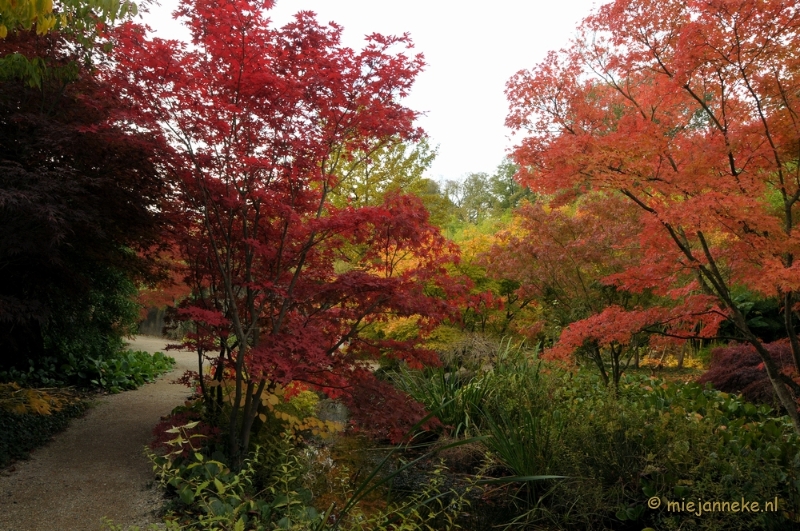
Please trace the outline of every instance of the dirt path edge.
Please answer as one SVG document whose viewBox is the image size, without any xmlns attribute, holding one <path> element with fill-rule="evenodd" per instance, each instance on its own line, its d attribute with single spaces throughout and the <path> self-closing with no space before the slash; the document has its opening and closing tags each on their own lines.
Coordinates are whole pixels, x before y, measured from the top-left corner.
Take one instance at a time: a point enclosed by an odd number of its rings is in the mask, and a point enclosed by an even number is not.
<svg viewBox="0 0 800 531">
<path fill-rule="evenodd" d="M 50 444 L 34 451 L 28 461 L 16 463 L 11 472 L 0 476 L 0 531 L 101 531 L 103 516 L 119 524 L 144 526 L 157 521 L 156 512 L 161 504 L 161 494 L 154 485 L 152 468 L 142 450 L 151 439 L 151 431 L 161 418 L 186 399 L 189 394 L 187 387 L 170 382 L 188 370 L 196 370 L 196 353 L 169 351 L 178 363 L 172 372 L 136 390 L 99 398 L 84 417 L 76 420 Z M 163 351 L 167 341 L 159 338 L 138 336 L 130 342 L 130 349 L 152 352 Z"/>
</svg>

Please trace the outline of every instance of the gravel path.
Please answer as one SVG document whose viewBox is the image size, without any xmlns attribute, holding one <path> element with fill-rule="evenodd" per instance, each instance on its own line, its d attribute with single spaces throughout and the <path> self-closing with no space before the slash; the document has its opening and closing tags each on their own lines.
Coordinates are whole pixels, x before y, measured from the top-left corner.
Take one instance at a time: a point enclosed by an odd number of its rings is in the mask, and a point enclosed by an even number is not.
<svg viewBox="0 0 800 531">
<path fill-rule="evenodd" d="M 152 468 L 142 449 L 151 439 L 151 430 L 160 419 L 187 398 L 189 391 L 185 386 L 169 383 L 188 369 L 196 370 L 196 353 L 169 351 L 177 362 L 175 371 L 136 390 L 100 398 L 84 417 L 76 420 L 50 444 L 33 452 L 30 460 L 18 463 L 0 477 L 0 531 L 94 531 L 102 529 L 101 519 L 106 516 L 118 524 L 143 526 L 156 520 L 154 512 L 160 505 L 160 493 L 153 484 Z M 131 345 L 134 350 L 164 351 L 166 340 L 138 335 Z"/>
</svg>

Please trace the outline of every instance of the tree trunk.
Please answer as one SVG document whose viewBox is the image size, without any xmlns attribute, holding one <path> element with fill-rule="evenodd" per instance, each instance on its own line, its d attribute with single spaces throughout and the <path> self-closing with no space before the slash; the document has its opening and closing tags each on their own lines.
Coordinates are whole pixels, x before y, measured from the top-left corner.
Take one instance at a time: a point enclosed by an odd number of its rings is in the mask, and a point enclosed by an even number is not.
<svg viewBox="0 0 800 531">
<path fill-rule="evenodd" d="M 679 351 L 677 355 L 677 365 L 678 369 L 682 369 L 684 365 L 684 360 L 687 348 L 688 348 L 688 343 L 684 342 L 683 346 L 682 347 Z"/>
</svg>

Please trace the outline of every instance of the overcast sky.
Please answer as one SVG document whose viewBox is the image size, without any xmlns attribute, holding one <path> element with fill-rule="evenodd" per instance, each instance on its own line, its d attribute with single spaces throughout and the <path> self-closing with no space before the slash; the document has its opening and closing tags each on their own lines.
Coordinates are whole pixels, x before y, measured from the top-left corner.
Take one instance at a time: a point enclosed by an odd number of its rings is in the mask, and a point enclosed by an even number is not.
<svg viewBox="0 0 800 531">
<path fill-rule="evenodd" d="M 427 113 L 419 122 L 431 138 L 431 145 L 439 145 L 439 154 L 429 173 L 434 180 L 459 179 L 472 172 L 492 173 L 514 141 L 504 124 L 507 108 L 504 92 L 505 82 L 518 70 L 533 67 L 549 50 L 562 48 L 574 34 L 577 23 L 604 0 L 496 0 L 470 5 L 452 0 L 405 0 L 401 2 L 388 2 L 380 0 L 278 0 L 270 16 L 275 24 L 284 25 L 297 11 L 308 10 L 316 12 L 320 22 L 334 21 L 344 28 L 344 45 L 360 49 L 365 34 L 376 33 L 395 35 L 409 32 L 418 51 L 423 53 L 428 66 L 419 77 L 406 103 L 410 108 Z M 143 19 L 161 38 L 188 38 L 188 33 L 170 17 L 179 0 L 160 0 L 162 5 L 154 7 Z"/>
</svg>

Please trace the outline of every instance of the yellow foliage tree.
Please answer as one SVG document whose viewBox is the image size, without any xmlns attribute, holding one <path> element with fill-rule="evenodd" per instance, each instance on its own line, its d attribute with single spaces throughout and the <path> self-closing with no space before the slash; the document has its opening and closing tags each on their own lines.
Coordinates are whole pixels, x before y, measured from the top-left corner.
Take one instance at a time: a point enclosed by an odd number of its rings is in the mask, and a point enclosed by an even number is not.
<svg viewBox="0 0 800 531">
<path fill-rule="evenodd" d="M 22 30 L 30 30 L 35 27 L 36 33 L 42 35 L 53 29 L 65 30 L 72 29 L 81 32 L 92 27 L 101 22 L 111 22 L 137 13 L 137 5 L 128 0 L 60 0 L 56 2 L 52 0 L 0 0 L 0 38 L 5 38 L 11 33 Z"/>
</svg>

